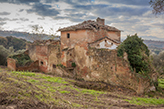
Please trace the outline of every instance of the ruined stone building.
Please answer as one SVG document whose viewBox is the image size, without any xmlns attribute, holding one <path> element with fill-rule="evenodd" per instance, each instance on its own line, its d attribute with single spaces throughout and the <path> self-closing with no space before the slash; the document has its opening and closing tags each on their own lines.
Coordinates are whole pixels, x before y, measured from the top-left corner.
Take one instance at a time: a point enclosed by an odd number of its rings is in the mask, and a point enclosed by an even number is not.
<svg viewBox="0 0 164 109">
<path fill-rule="evenodd" d="M 39 70 L 46 73 L 46 72 L 59 73 L 60 71 L 57 66 L 64 66 L 69 69 L 73 72 L 74 77 L 83 79 L 87 81 L 101 81 L 115 85 L 122 86 L 134 89 L 139 93 L 143 93 L 147 87 L 151 86 L 146 80 L 142 79 L 138 75 L 138 77 L 130 70 L 130 66 L 127 59 L 127 55 L 125 52 L 123 58 L 117 56 L 117 47 L 120 43 L 121 35 L 121 31 L 117 28 L 105 25 L 105 20 L 103 19 L 97 18 L 96 21 L 90 21 L 92 20 L 85 21 L 76 25 L 64 28 L 57 30 L 61 32 L 61 37 L 59 41 L 50 40 L 36 41 L 32 43 L 28 43 L 26 48 L 28 51 L 30 58 L 34 61 L 39 61 Z"/>
<path fill-rule="evenodd" d="M 100 48 L 112 49 L 116 49 L 116 48 L 120 43 L 121 31 L 114 27 L 109 26 L 105 25 L 105 19 L 103 19 L 97 18 L 96 21 L 90 21 L 92 20 L 85 21 L 79 24 L 72 26 L 60 29 L 57 31 L 61 31 L 61 41 L 62 59 L 62 64 L 66 66 L 70 66 L 70 63 L 74 62 L 76 58 L 76 60 L 82 61 L 80 63 L 85 65 L 86 63 L 84 61 L 87 60 L 81 57 L 85 57 L 86 53 L 84 53 L 88 50 L 88 47 L 97 48 L 102 49 Z M 71 52 L 79 52 L 77 53 L 73 53 L 77 55 L 74 57 Z M 77 59 L 80 55 L 81 59 Z M 80 51 L 77 50 L 80 49 Z M 85 49 L 86 51 L 84 51 Z M 70 56 L 71 54 L 71 58 Z M 83 53 L 80 53 L 81 52 Z"/>
<path fill-rule="evenodd" d="M 97 20 L 95 21 L 88 20 L 76 25 L 60 29 L 57 31 L 61 31 L 61 39 L 57 41 L 50 40 L 42 41 L 36 41 L 32 43 L 28 43 L 26 47 L 26 48 L 29 52 L 29 55 L 31 59 L 35 61 L 38 60 L 39 62 L 39 69 L 44 72 L 52 72 L 54 68 L 56 68 L 57 65 L 61 64 L 66 67 L 72 67 L 72 63 L 75 63 L 79 68 L 84 67 L 91 62 L 87 62 L 88 58 L 87 54 L 88 48 L 93 48 L 104 49 L 102 48 L 114 50 L 120 43 L 121 31 L 114 27 L 109 26 L 105 25 L 105 20 L 103 19 L 97 18 Z"/>
</svg>

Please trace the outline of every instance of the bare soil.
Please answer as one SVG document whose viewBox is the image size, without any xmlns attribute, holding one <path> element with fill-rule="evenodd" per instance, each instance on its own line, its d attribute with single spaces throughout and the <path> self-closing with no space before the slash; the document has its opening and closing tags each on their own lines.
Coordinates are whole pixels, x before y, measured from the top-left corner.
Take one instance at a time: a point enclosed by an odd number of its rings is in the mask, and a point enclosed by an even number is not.
<svg viewBox="0 0 164 109">
<path fill-rule="evenodd" d="M 123 87 L 113 86 L 109 84 L 99 82 L 93 82 L 81 81 L 68 78 L 63 78 L 50 75 L 48 75 L 41 73 L 36 73 L 36 75 L 28 75 L 16 73 L 12 73 L 4 66 L 0 66 L 0 109 L 68 109 L 77 109 L 77 108 L 81 109 L 85 108 L 104 109 L 139 109 L 163 109 L 164 105 L 139 105 L 131 104 L 126 100 L 129 100 L 136 97 L 145 97 L 145 95 L 137 95 L 135 91 Z M 157 94 L 155 97 L 162 96 Z M 58 79 L 53 79 L 53 78 L 57 78 Z"/>
</svg>

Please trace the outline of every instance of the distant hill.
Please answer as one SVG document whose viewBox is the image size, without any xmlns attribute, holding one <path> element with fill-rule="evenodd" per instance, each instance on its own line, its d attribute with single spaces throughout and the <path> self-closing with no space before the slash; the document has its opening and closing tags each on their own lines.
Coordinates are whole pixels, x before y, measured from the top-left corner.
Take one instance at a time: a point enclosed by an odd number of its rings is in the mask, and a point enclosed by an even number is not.
<svg viewBox="0 0 164 109">
<path fill-rule="evenodd" d="M 9 47 L 13 46 L 13 47 L 15 51 L 25 49 L 26 47 L 26 43 L 27 41 L 25 39 L 13 37 L 11 36 L 4 37 L 0 36 L 0 45 L 2 45 L 6 48 L 8 49 Z"/>
<path fill-rule="evenodd" d="M 148 40 L 144 40 L 144 43 L 149 47 L 155 47 L 160 48 L 164 48 L 164 41 L 160 41 Z"/>
<path fill-rule="evenodd" d="M 162 51 L 164 50 L 164 41 L 160 41 L 148 40 L 144 40 L 144 43 L 148 46 L 149 50 L 150 50 L 155 53 L 158 54 Z"/>
<path fill-rule="evenodd" d="M 7 36 L 11 36 L 25 39 L 29 41 L 31 41 L 30 37 L 33 37 L 39 35 L 37 34 L 33 34 L 25 32 L 11 31 L 4 31 L 0 30 L 0 36 L 6 37 Z M 45 38 L 43 39 L 47 39 L 51 37 L 50 35 L 44 34 L 39 34 Z M 55 38 L 57 40 L 60 38 Z"/>
</svg>

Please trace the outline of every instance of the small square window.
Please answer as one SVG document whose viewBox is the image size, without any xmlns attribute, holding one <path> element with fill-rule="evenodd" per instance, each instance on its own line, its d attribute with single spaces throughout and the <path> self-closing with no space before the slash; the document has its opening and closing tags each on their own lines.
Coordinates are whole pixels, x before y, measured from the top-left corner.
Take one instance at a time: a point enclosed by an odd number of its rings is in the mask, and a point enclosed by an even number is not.
<svg viewBox="0 0 164 109">
<path fill-rule="evenodd" d="M 41 63 L 42 66 L 44 64 L 42 60 Z"/>
<path fill-rule="evenodd" d="M 70 38 L 70 33 L 67 33 L 67 38 Z"/>
<path fill-rule="evenodd" d="M 56 66 L 57 65 L 53 64 L 53 68 L 56 68 Z"/>
</svg>

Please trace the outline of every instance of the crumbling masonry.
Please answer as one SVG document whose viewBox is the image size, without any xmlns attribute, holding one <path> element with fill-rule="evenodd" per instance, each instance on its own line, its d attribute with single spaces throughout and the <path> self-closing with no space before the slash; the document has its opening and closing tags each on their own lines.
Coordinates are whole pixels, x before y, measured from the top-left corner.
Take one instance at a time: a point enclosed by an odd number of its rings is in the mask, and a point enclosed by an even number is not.
<svg viewBox="0 0 164 109">
<path fill-rule="evenodd" d="M 105 20 L 103 19 L 97 18 L 96 22 L 91 20 L 85 21 L 77 25 L 72 26 L 60 29 L 57 31 L 61 31 L 61 37 L 60 41 L 49 40 L 37 41 L 32 43 L 28 43 L 26 48 L 28 51 L 30 58 L 34 61 L 38 61 L 38 70 L 46 73 L 49 72 L 59 74 L 63 77 L 64 73 L 58 66 L 63 66 L 72 71 L 73 77 L 78 78 L 82 78 L 87 81 L 101 81 L 115 85 L 127 87 L 133 89 L 138 93 L 142 93 L 148 90 L 148 87 L 152 87 L 149 81 L 143 78 L 135 75 L 137 74 L 133 72 L 130 69 L 129 63 L 127 59 L 127 54 L 125 53 L 123 58 L 117 56 L 117 47 L 120 43 L 121 31 L 114 27 L 109 26 L 105 25 Z M 13 69 L 11 66 L 15 65 L 13 60 L 9 58 L 8 66 Z M 12 65 L 9 64 L 12 63 Z M 155 78 L 157 77 L 152 77 Z"/>
</svg>

